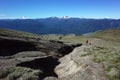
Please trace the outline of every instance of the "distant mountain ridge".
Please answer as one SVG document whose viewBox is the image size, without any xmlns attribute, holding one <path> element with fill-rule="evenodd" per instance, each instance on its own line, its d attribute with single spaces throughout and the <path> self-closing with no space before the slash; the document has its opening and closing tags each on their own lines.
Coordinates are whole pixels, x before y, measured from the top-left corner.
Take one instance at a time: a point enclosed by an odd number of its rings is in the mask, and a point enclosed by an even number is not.
<svg viewBox="0 0 120 80">
<path fill-rule="evenodd" d="M 68 19 L 53 17 L 55 18 L 51 17 L 49 18 L 33 19 L 1 19 L 0 22 L 0 28 L 6 28 L 16 30 L 24 31 L 33 33 L 38 34 L 82 34 L 96 31 L 101 30 L 103 30 L 113 28 L 120 28 L 120 19 L 92 19 L 76 18 L 66 18 Z"/>
</svg>

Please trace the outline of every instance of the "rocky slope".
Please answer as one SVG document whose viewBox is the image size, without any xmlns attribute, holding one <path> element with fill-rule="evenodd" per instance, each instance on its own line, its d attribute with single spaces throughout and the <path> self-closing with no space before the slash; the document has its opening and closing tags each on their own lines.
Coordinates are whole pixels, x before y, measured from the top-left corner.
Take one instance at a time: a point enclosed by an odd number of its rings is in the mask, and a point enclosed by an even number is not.
<svg viewBox="0 0 120 80">
<path fill-rule="evenodd" d="M 29 34 L 24 33 L 24 37 L 22 36 L 17 36 L 17 31 L 12 31 L 6 30 L 8 31 L 2 30 L 3 33 L 0 32 L 0 80 L 120 80 L 120 61 L 119 63 L 120 57 L 120 47 L 119 38 L 120 38 L 117 32 L 120 30 L 106 31 L 102 32 L 104 33 L 99 32 L 94 35 L 80 36 L 67 36 L 62 37 L 59 41 L 41 39 L 38 35 L 36 36 Z M 114 34 L 115 31 L 115 34 L 114 39 L 109 35 L 108 35 L 109 33 Z M 69 42 L 73 44 L 66 44 L 65 45 L 64 40 Z M 107 36 L 109 37 L 110 41 L 106 40 L 106 36 Z M 81 43 L 83 44 L 72 45 L 77 42 L 77 43 Z M 86 40 L 88 40 L 88 43 L 85 43 Z M 18 34 L 20 35 L 21 33 L 20 31 Z M 95 35 L 99 34 L 97 37 Z M 29 35 L 29 37 L 26 36 Z M 117 40 L 115 40 L 116 37 Z M 63 42 L 59 42 L 62 41 L 64 41 Z"/>
<path fill-rule="evenodd" d="M 62 80 L 120 80 L 120 46 L 119 40 L 120 42 L 120 37 L 119 33 L 120 29 L 108 29 L 110 30 L 100 31 L 93 34 L 86 35 L 81 37 L 77 36 L 67 38 L 72 41 L 71 42 L 75 41 L 79 42 L 83 42 L 83 45 L 80 47 L 75 48 L 72 52 L 59 60 L 60 62 L 60 64 L 55 68 L 55 72 L 57 73 L 59 79 Z M 85 39 L 86 41 L 87 39 L 89 44 L 87 44 L 85 43 Z M 64 40 L 68 41 L 66 37 L 66 39 Z"/>
<path fill-rule="evenodd" d="M 0 36 L 0 45 L 1 43 L 0 48 L 0 53 L 1 53 L 0 55 L 3 56 L 10 56 L 15 54 L 19 52 L 28 51 L 39 51 L 47 53 L 47 54 L 60 56 L 64 55 L 72 51 L 74 47 L 72 46 L 66 45 L 61 42 L 53 41 L 38 40 L 34 39 L 29 39 L 28 37 L 28 40 L 24 39 L 24 38 L 8 37 L 4 36 Z M 64 54 L 61 53 L 64 52 Z"/>
<path fill-rule="evenodd" d="M 56 74 L 57 73 L 59 79 L 62 80 L 108 80 L 105 75 L 103 66 L 102 65 L 102 64 L 95 63 L 93 60 L 93 56 L 92 55 L 86 56 L 83 55 L 87 54 L 91 54 L 87 52 L 84 50 L 89 48 L 89 49 L 93 46 L 87 46 L 85 45 L 74 49 L 73 52 L 72 52 L 68 55 L 67 55 L 64 57 L 60 59 L 60 63 L 61 62 L 55 69 Z"/>
<path fill-rule="evenodd" d="M 55 66 L 59 64 L 58 59 L 63 56 L 71 52 L 76 46 L 80 46 L 82 44 L 78 45 L 69 45 L 65 44 L 62 42 L 57 41 L 43 40 L 38 36 L 36 37 L 32 34 L 33 37 L 30 37 L 32 35 L 28 33 L 25 33 L 24 36 L 19 36 L 24 34 L 24 33 L 15 31 L 2 29 L 0 33 L 0 79 L 6 80 L 7 79 L 14 80 L 18 80 L 22 78 L 23 78 L 23 76 L 27 74 L 27 72 L 23 72 L 23 75 L 21 70 L 28 68 L 28 71 L 32 69 L 32 70 L 31 74 L 35 73 L 34 72 L 34 70 L 39 70 L 39 72 L 34 74 L 38 74 L 37 77 L 38 79 L 42 79 L 46 77 L 47 76 L 52 76 L 57 77 L 57 75 L 54 71 Z M 16 73 L 21 73 L 17 75 L 16 74 Z M 32 75 L 32 76 L 36 76 L 34 75 Z M 26 35 L 29 35 L 29 37 L 28 36 Z M 29 69 L 30 67 L 31 69 Z M 11 70 L 12 68 L 12 72 Z M 34 79 L 36 80 L 36 78 Z M 29 77 L 30 79 L 30 76 Z M 11 78 L 8 78 L 9 77 Z"/>
</svg>

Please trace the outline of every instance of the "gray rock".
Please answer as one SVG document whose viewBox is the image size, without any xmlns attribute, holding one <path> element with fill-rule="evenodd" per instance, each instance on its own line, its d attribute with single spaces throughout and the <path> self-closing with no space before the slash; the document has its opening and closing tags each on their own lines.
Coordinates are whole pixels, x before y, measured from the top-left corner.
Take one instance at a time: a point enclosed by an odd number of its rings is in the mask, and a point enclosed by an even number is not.
<svg viewBox="0 0 120 80">
<path fill-rule="evenodd" d="M 55 68 L 55 72 L 57 73 L 59 79 L 62 80 L 107 80 L 106 76 L 105 75 L 104 70 L 101 64 L 96 63 L 91 60 L 93 60 L 93 56 L 89 55 L 85 56 L 81 56 L 81 55 L 86 53 L 85 50 L 85 49 L 93 47 L 91 46 L 83 46 L 81 47 L 76 48 L 72 51 L 74 52 L 72 52 L 59 60 L 61 63 Z"/>
</svg>

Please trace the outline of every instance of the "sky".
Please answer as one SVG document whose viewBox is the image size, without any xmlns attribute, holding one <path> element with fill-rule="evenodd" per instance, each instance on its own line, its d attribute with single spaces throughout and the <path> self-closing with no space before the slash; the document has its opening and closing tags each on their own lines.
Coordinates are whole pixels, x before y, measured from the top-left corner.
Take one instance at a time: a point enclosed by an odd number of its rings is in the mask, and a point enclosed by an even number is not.
<svg viewBox="0 0 120 80">
<path fill-rule="evenodd" d="M 29 18 L 39 18 L 56 17 L 60 17 L 67 16 L 71 17 L 86 18 L 110 18 L 119 19 L 120 17 L 120 0 L 0 0 L 0 19 L 9 19 L 20 18 L 24 19 Z"/>
</svg>

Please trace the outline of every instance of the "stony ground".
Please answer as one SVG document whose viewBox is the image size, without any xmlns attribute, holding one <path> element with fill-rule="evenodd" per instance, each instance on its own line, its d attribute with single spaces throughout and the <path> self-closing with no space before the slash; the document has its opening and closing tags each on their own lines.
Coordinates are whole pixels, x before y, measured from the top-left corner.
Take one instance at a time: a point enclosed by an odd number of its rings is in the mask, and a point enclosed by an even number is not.
<svg viewBox="0 0 120 80">
<path fill-rule="evenodd" d="M 18 44 L 22 43 L 17 41 L 19 41 L 19 40 L 27 44 L 26 41 L 30 43 L 34 43 L 35 50 L 28 51 L 24 51 L 24 47 L 23 50 L 14 54 L 5 56 L 4 52 L 1 48 L 1 55 L 4 55 L 4 56 L 0 56 L 0 80 L 49 80 L 120 80 L 120 48 L 119 37 L 118 33 L 113 37 L 109 35 L 109 40 L 106 39 L 106 36 L 108 36 L 108 30 L 107 35 L 102 35 L 104 34 L 99 33 L 99 37 L 89 35 L 81 36 L 72 35 L 64 36 L 55 36 L 55 40 L 54 42 L 54 37 L 52 40 L 53 34 L 50 38 L 50 41 L 38 39 L 36 38 L 28 39 L 30 38 L 25 39 L 22 37 L 24 39 L 14 38 L 8 37 L 10 35 L 5 36 L 7 37 L 9 38 L 1 37 L 0 41 L 4 41 L 3 38 L 10 40 L 8 41 L 15 40 L 16 43 L 16 39 Z M 13 48 L 18 50 L 18 48 L 13 45 L 11 45 Z M 75 44 L 82 43 L 82 46 L 78 45 Z M 7 50 L 11 50 L 6 46 L 5 46 Z M 14 33 L 10 33 L 11 36 Z M 88 43 L 86 43 L 86 40 L 88 40 Z M 75 49 L 72 51 L 73 47 Z M 59 41 L 63 41 L 64 42 L 59 42 Z M 27 36 L 28 34 L 24 35 Z M 2 35 L 3 37 L 3 32 Z M 78 46 L 80 47 L 75 47 Z"/>
<path fill-rule="evenodd" d="M 104 69 L 102 65 L 94 62 L 93 60 L 93 56 L 92 55 L 86 56 L 82 56 L 84 55 L 88 53 L 88 52 L 85 51 L 85 49 L 88 49 L 92 47 L 93 46 L 89 46 L 83 45 L 85 46 L 79 47 L 73 50 L 73 52 L 72 52 L 68 55 L 67 55 L 64 57 L 60 59 L 61 64 L 59 65 L 55 68 L 55 72 L 57 73 L 59 78 L 62 80 L 107 80 L 106 75 L 105 77 Z"/>
</svg>

